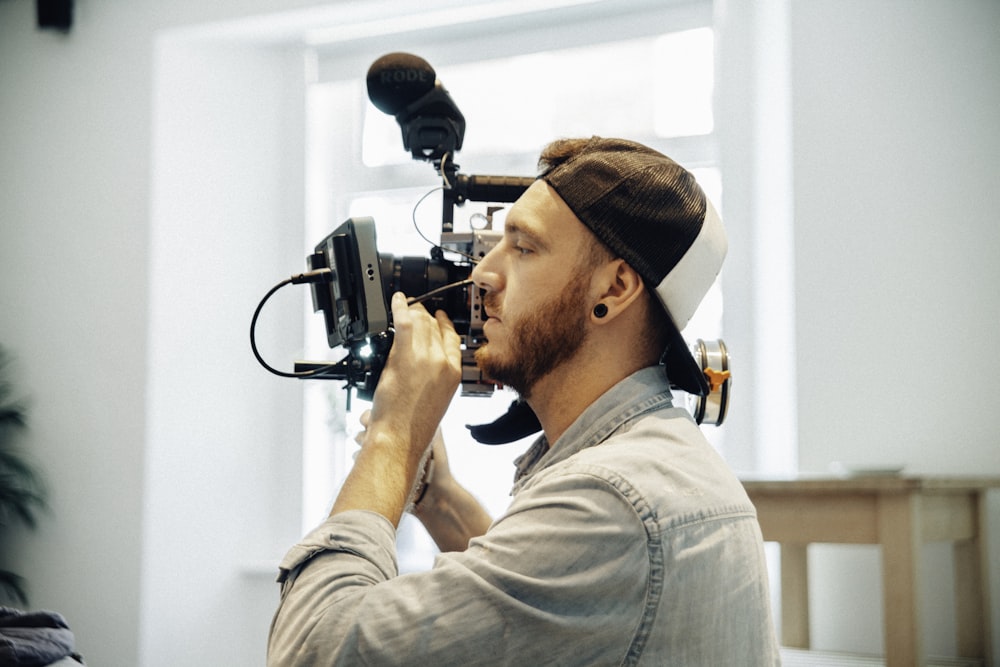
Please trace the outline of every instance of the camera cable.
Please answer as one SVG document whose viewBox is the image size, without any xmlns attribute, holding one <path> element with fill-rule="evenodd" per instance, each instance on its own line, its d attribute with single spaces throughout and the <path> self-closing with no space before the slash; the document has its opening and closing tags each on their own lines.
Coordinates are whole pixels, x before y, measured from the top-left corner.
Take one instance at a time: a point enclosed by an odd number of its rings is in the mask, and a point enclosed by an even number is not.
<svg viewBox="0 0 1000 667">
<path fill-rule="evenodd" d="M 258 348 L 256 338 L 256 325 L 264 306 L 277 291 L 291 284 L 312 284 L 332 281 L 333 273 L 330 268 L 323 268 L 295 275 L 281 281 L 272 287 L 259 302 L 252 317 L 249 332 L 252 351 L 258 363 L 270 373 L 282 377 L 304 379 L 320 377 L 324 379 L 341 379 L 330 375 L 330 371 L 343 366 L 343 361 L 320 365 L 305 371 L 298 371 L 292 372 L 279 370 L 273 367 L 265 361 Z M 474 284 L 470 278 L 444 285 L 418 296 L 408 298 L 407 304 L 412 305 L 423 302 L 444 292 Z"/>
<path fill-rule="evenodd" d="M 258 349 L 256 339 L 256 324 L 264 306 L 271 297 L 280 289 L 291 284 L 309 284 L 323 282 L 330 282 L 332 278 L 332 272 L 328 267 L 294 275 L 279 282 L 266 293 L 257 306 L 253 315 L 250 326 L 250 340 L 252 352 L 260 365 L 272 374 L 283 377 L 305 379 L 322 375 L 337 367 L 340 362 L 335 362 L 306 371 L 296 372 L 283 371 L 272 367 L 264 360 Z"/>
</svg>

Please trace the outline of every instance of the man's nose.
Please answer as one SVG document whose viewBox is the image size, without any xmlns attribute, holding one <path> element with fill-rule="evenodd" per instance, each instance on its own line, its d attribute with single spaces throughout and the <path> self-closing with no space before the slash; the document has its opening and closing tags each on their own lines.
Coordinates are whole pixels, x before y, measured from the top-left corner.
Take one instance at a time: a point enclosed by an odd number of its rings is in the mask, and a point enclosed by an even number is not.
<svg viewBox="0 0 1000 667">
<path fill-rule="evenodd" d="M 496 291 L 499 287 L 499 276 L 494 267 L 496 254 L 495 249 L 488 252 L 473 268 L 470 276 L 478 288 L 488 291 Z"/>
</svg>

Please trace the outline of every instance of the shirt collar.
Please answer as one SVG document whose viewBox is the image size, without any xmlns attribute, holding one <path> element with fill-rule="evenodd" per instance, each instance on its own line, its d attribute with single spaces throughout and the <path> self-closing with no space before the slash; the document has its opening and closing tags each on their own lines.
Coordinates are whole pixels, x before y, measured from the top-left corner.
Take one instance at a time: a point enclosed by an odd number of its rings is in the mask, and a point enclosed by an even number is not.
<svg viewBox="0 0 1000 667">
<path fill-rule="evenodd" d="M 652 410 L 672 406 L 672 394 L 668 380 L 661 366 L 652 366 L 637 371 L 619 382 L 597 399 L 582 412 L 551 447 L 544 435 L 540 436 L 525 453 L 516 460 L 515 491 L 536 473 L 584 449 L 601 443 L 624 424 L 638 416 Z"/>
</svg>

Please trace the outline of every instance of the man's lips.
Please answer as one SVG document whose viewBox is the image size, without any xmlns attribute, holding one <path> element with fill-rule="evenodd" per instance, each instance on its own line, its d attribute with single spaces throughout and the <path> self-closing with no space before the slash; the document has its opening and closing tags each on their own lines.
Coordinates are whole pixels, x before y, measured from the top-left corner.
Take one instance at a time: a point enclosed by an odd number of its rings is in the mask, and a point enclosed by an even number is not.
<svg viewBox="0 0 1000 667">
<path fill-rule="evenodd" d="M 501 320 L 495 315 L 486 311 L 484 315 L 486 318 L 482 325 L 482 331 L 487 340 L 491 339 L 490 331 L 495 329 L 501 325 Z"/>
<path fill-rule="evenodd" d="M 483 300 L 482 304 L 483 308 L 483 315 L 486 319 L 486 321 L 493 320 L 500 322 L 501 318 L 497 315 L 499 309 L 496 301 L 487 296 Z"/>
</svg>

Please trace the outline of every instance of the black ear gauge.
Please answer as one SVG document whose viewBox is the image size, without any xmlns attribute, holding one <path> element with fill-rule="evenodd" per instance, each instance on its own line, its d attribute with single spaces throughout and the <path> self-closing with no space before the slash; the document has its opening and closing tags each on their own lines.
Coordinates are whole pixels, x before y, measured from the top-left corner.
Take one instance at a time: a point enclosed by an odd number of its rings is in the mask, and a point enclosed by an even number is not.
<svg viewBox="0 0 1000 667">
<path fill-rule="evenodd" d="M 594 307 L 593 312 L 594 316 L 598 318 L 602 318 L 606 316 L 608 312 L 608 307 L 603 303 L 599 303 Z"/>
</svg>

